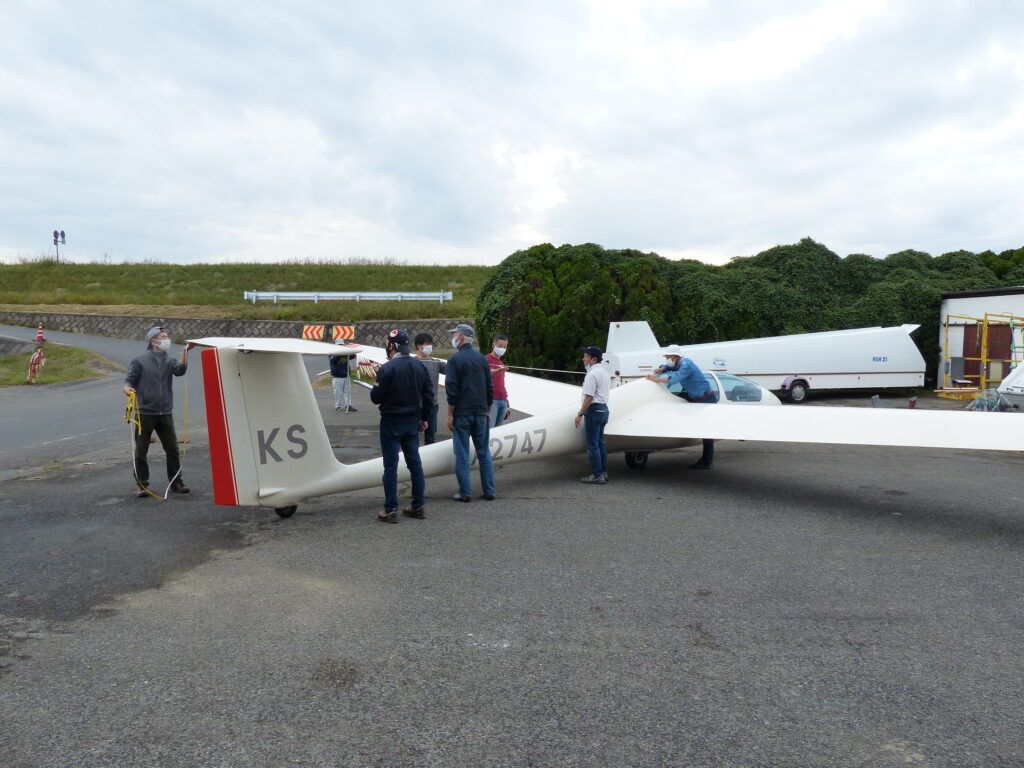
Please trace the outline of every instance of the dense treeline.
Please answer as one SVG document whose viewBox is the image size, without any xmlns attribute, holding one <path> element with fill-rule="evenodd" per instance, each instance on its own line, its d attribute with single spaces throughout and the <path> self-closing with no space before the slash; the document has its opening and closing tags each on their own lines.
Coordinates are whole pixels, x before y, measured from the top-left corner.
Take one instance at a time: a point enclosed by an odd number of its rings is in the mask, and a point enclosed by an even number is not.
<svg viewBox="0 0 1024 768">
<path fill-rule="evenodd" d="M 860 253 L 841 258 L 824 246 L 806 237 L 797 244 L 778 246 L 718 267 L 691 260 L 671 261 L 655 254 L 628 250 L 607 250 L 595 244 L 553 246 L 545 244 L 512 254 L 499 265 L 485 285 L 477 302 L 477 317 L 484 339 L 503 331 L 515 339 L 515 364 L 552 368 L 578 367 L 579 347 L 591 344 L 604 345 L 609 321 L 648 320 L 660 342 L 686 344 L 872 326 L 921 324 L 914 336 L 928 364 L 937 358 L 941 294 L 954 291 L 1024 284 L 1024 248 L 998 254 L 957 251 L 934 257 L 920 251 L 901 251 L 880 260 Z"/>
</svg>

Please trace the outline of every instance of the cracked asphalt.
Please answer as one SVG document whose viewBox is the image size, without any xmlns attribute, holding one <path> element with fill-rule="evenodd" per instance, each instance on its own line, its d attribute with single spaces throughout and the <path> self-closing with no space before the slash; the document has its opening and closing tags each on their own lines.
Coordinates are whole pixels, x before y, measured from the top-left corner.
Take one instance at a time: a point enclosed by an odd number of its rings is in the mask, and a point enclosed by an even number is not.
<svg viewBox="0 0 1024 768">
<path fill-rule="evenodd" d="M 307 502 L 287 521 L 270 511 L 213 506 L 203 432 L 197 428 L 186 464 L 192 494 L 166 502 L 129 496 L 124 450 L 105 444 L 23 468 L 0 485 L 0 766 L 77 766 L 858 766 L 1003 767 L 1024 765 L 1024 534 L 1022 456 L 991 453 L 720 442 L 715 472 L 688 472 L 689 452 L 654 454 L 644 470 L 630 470 L 615 456 L 608 486 L 579 484 L 588 467 L 583 457 L 498 467 L 498 500 L 455 504 L 453 477 L 428 480 L 428 519 L 387 526 L 374 522 L 380 495 L 366 490 Z M 357 388 L 358 414 L 336 414 L 318 389 L 332 443 L 345 462 L 376 455 L 376 415 Z"/>
</svg>

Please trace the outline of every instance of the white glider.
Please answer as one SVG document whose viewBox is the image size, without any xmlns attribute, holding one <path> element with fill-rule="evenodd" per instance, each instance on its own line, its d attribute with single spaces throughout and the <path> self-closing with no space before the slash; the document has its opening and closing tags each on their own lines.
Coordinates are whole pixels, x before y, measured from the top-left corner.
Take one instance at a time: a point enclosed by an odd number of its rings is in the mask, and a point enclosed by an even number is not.
<svg viewBox="0 0 1024 768">
<path fill-rule="evenodd" d="M 194 340 L 195 345 L 211 347 L 202 351 L 215 503 L 225 505 L 244 505 L 274 508 L 283 518 L 292 515 L 298 502 L 324 495 L 380 486 L 383 464 L 380 458 L 347 465 L 336 459 L 300 355 L 352 354 L 360 367 L 384 362 L 384 349 L 362 346 L 341 346 L 295 339 L 249 339 L 211 338 Z M 808 409 L 752 406 L 780 406 L 777 398 L 762 387 L 726 374 L 714 374 L 723 399 L 717 404 L 693 404 L 680 399 L 660 385 L 641 379 L 613 389 L 610 394 L 610 419 L 605 432 L 609 452 L 625 451 L 635 467 L 648 452 L 698 444 L 701 438 L 1016 451 L 1024 451 L 1024 433 L 1017 415 L 994 413 L 828 407 Z M 585 452 L 584 435 L 573 423 L 581 398 L 580 387 L 508 373 L 505 382 L 515 394 L 516 410 L 534 415 L 490 430 L 490 447 L 495 462 L 511 463 Z M 436 476 L 454 472 L 454 454 L 449 440 L 420 448 L 425 475 Z M 399 480 L 408 480 L 408 471 L 400 466 Z"/>
</svg>

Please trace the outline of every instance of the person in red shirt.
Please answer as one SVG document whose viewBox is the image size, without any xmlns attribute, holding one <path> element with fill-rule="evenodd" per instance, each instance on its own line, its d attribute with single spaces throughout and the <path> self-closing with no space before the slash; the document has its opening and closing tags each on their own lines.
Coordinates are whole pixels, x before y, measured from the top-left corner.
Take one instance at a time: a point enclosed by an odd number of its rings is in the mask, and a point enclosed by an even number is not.
<svg viewBox="0 0 1024 768">
<path fill-rule="evenodd" d="M 505 382 L 505 376 L 508 366 L 502 362 L 502 357 L 508 350 L 508 337 L 504 335 L 498 335 L 494 337 L 492 352 L 486 356 L 492 374 L 494 390 L 494 397 L 490 413 L 490 427 L 496 427 L 511 416 L 511 412 Z"/>
</svg>

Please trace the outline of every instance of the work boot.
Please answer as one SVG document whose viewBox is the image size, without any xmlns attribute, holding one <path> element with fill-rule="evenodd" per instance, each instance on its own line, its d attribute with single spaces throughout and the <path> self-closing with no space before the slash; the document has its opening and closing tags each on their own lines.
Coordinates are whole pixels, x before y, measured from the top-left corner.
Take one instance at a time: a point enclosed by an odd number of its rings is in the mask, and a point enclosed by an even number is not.
<svg viewBox="0 0 1024 768">
<path fill-rule="evenodd" d="M 171 485 L 171 491 L 175 493 L 182 494 L 186 494 L 190 493 L 190 489 L 186 486 L 181 481 L 177 481 Z"/>
</svg>

